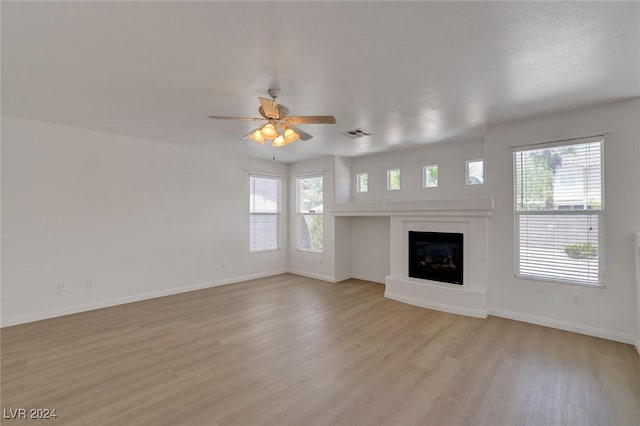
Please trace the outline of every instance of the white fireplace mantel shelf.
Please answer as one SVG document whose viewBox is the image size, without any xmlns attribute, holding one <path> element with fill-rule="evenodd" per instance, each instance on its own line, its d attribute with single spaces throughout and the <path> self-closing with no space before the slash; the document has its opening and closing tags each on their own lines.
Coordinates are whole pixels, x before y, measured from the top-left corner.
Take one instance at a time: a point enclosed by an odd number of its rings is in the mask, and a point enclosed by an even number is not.
<svg viewBox="0 0 640 426">
<path fill-rule="evenodd" d="M 490 216 L 493 210 L 493 198 L 444 199 L 411 201 L 355 202 L 351 203 L 335 204 L 330 212 L 335 216 L 477 216 L 486 217 Z"/>
</svg>

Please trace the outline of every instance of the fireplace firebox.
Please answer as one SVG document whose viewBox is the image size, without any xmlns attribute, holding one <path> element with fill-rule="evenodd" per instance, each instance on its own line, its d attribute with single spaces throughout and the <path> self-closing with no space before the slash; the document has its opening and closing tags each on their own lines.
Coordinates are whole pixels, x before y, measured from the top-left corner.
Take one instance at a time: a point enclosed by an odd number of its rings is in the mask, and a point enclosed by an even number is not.
<svg viewBox="0 0 640 426">
<path fill-rule="evenodd" d="M 454 284 L 463 285 L 463 234 L 458 233 L 425 232 L 409 231 L 409 277 Z"/>
</svg>

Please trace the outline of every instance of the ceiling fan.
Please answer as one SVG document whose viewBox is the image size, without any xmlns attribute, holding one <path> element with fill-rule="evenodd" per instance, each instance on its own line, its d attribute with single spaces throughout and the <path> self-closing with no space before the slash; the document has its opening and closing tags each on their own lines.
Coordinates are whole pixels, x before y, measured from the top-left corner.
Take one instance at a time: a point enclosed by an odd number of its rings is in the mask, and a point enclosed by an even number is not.
<svg viewBox="0 0 640 426">
<path fill-rule="evenodd" d="M 293 126 L 299 124 L 335 124 L 336 120 L 334 116 L 330 115 L 312 116 L 289 116 L 289 110 L 286 106 L 277 103 L 277 97 L 280 91 L 277 89 L 269 89 L 268 93 L 271 99 L 259 97 L 261 106 L 257 109 L 261 117 L 208 116 L 212 119 L 218 119 L 261 122 L 259 121 L 266 121 L 267 123 L 245 135 L 242 139 L 251 139 L 261 144 L 266 140 L 273 140 L 272 147 L 279 147 L 287 145 L 299 139 L 304 140 L 310 140 L 313 136 Z"/>
</svg>

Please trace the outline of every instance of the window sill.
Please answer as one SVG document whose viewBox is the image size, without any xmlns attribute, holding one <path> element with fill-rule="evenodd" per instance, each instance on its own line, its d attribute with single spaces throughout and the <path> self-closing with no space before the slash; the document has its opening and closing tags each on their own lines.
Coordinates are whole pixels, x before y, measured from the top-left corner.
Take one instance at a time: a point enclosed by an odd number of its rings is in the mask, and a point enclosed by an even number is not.
<svg viewBox="0 0 640 426">
<path fill-rule="evenodd" d="M 556 284 L 567 285 L 599 289 L 605 289 L 607 284 L 603 283 L 591 284 L 582 282 L 572 281 L 566 281 L 558 279 L 536 277 L 524 275 L 515 274 L 514 277 L 516 279 L 530 281 L 542 282 Z"/>
</svg>

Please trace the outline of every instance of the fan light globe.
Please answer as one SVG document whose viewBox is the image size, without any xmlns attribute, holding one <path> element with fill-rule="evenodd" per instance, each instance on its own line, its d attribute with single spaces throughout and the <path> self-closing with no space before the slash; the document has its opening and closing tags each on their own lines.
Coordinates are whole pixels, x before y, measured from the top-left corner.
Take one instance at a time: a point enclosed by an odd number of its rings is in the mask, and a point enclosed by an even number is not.
<svg viewBox="0 0 640 426">
<path fill-rule="evenodd" d="M 270 140 L 275 138 L 278 134 L 278 133 L 275 128 L 275 127 L 272 123 L 268 123 L 260 129 L 260 132 L 263 137 Z"/>
<path fill-rule="evenodd" d="M 260 130 L 256 130 L 250 137 L 252 139 L 257 142 L 261 144 L 264 144 L 264 138 Z"/>
<path fill-rule="evenodd" d="M 284 137 L 284 145 L 294 142 L 299 139 L 300 136 L 292 129 L 289 128 L 285 130 Z"/>
<path fill-rule="evenodd" d="M 281 146 L 285 144 L 285 138 L 281 135 L 279 135 L 274 139 L 273 146 Z"/>
</svg>

